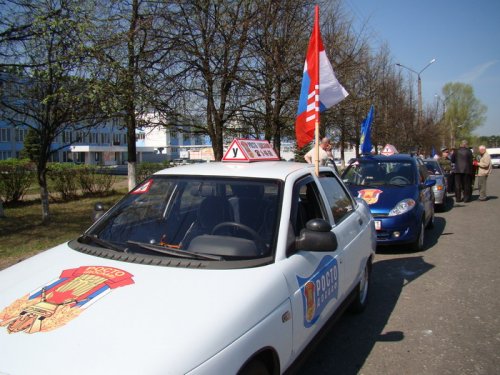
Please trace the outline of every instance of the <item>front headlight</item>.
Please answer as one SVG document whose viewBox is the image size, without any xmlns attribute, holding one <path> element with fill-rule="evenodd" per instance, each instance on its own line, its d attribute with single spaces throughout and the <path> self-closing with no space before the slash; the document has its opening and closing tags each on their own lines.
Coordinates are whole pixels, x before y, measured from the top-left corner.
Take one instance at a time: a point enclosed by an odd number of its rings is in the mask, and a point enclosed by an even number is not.
<svg viewBox="0 0 500 375">
<path fill-rule="evenodd" d="M 388 216 L 395 216 L 403 214 L 409 211 L 414 207 L 415 207 L 416 203 L 413 199 L 405 199 L 399 202 L 398 202 L 396 206 L 390 211 Z"/>
</svg>

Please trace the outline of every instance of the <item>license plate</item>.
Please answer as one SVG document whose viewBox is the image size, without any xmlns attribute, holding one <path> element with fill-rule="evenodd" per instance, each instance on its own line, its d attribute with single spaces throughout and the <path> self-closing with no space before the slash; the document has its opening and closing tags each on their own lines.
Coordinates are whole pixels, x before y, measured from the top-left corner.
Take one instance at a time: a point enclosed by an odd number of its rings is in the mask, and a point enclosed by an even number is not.
<svg viewBox="0 0 500 375">
<path fill-rule="evenodd" d="M 375 220 L 375 229 L 377 230 L 381 230 L 381 221 L 379 220 Z"/>
</svg>

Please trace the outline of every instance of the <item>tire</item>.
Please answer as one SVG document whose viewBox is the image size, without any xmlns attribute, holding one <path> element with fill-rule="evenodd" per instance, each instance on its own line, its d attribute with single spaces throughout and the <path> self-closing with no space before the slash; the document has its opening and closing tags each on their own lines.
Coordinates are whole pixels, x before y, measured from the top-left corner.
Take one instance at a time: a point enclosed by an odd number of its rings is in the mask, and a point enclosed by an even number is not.
<svg viewBox="0 0 500 375">
<path fill-rule="evenodd" d="M 238 375 L 271 375 L 268 368 L 267 367 L 262 361 L 258 359 L 253 359 L 255 360 L 252 360 L 241 369 L 238 373 Z"/>
<path fill-rule="evenodd" d="M 356 295 L 354 300 L 349 307 L 349 311 L 352 313 L 360 313 L 364 311 L 368 303 L 368 300 L 370 288 L 371 270 L 369 262 L 367 262 L 363 271 L 363 274 L 360 281 L 356 287 Z"/>
<path fill-rule="evenodd" d="M 420 230 L 416 240 L 410 245 L 411 250 L 417 252 L 422 251 L 424 246 L 425 232 L 424 224 L 424 220 L 422 219 L 420 226 Z"/>
</svg>

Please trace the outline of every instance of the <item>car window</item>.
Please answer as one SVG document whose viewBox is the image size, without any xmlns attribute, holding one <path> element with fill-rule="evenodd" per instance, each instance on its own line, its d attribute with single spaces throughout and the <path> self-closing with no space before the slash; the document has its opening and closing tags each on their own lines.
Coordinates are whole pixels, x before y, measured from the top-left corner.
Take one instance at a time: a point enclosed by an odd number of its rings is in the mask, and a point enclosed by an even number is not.
<svg viewBox="0 0 500 375">
<path fill-rule="evenodd" d="M 320 182 L 327 197 L 334 220 L 337 225 L 340 222 L 351 213 L 354 209 L 354 203 L 352 199 L 338 180 L 333 174 L 328 173 L 326 174 L 320 174 Z"/>
<path fill-rule="evenodd" d="M 342 176 L 344 183 L 353 185 L 364 186 L 398 185 L 398 186 L 411 185 L 415 183 L 415 165 L 410 161 L 379 160 L 367 159 L 359 159 L 349 166 Z"/>
<path fill-rule="evenodd" d="M 419 183 L 421 183 L 425 182 L 425 181 L 429 175 L 428 169 L 427 168 L 423 161 L 419 159 L 417 159 L 419 175 Z"/>
<path fill-rule="evenodd" d="M 427 170 L 428 174 L 433 175 L 438 175 L 442 174 L 442 171 L 438 162 L 437 161 L 433 161 L 426 160 L 424 163 Z"/>
<path fill-rule="evenodd" d="M 134 253 L 148 253 L 155 250 L 147 247 L 155 246 L 160 249 L 178 249 L 186 252 L 215 253 L 226 258 L 251 258 L 270 254 L 274 245 L 277 232 L 282 186 L 280 181 L 265 179 L 241 179 L 216 177 L 210 178 L 194 176 L 154 176 L 132 191 L 105 215 L 87 234 L 99 240 L 104 240 Z M 240 242 L 233 238 L 242 238 Z"/>
<path fill-rule="evenodd" d="M 297 182 L 294 187 L 292 206 L 291 220 L 295 235 L 298 236 L 309 220 L 318 218 L 328 220 L 322 200 L 321 200 L 318 188 L 312 177 L 308 177 Z"/>
</svg>

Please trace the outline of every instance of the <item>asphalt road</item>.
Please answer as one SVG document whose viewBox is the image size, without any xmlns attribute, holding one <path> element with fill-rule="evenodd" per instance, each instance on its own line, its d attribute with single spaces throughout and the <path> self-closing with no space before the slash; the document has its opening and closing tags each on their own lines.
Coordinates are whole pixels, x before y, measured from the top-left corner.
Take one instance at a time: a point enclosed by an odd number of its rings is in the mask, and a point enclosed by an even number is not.
<svg viewBox="0 0 500 375">
<path fill-rule="evenodd" d="M 378 250 L 374 266 L 369 307 L 360 315 L 344 315 L 318 344 L 296 373 L 303 374 L 500 374 L 500 170 L 496 169 L 488 179 L 489 200 L 485 202 L 478 201 L 478 191 L 474 190 L 472 203 L 453 203 L 453 197 L 447 210 L 436 214 L 435 227 L 426 231 L 425 250 L 414 254 L 403 247 Z"/>
</svg>

